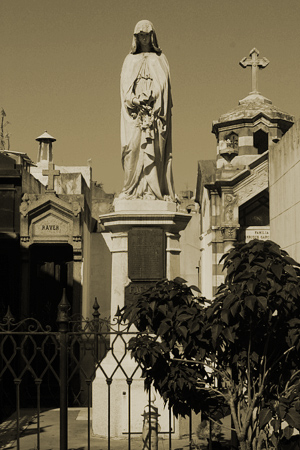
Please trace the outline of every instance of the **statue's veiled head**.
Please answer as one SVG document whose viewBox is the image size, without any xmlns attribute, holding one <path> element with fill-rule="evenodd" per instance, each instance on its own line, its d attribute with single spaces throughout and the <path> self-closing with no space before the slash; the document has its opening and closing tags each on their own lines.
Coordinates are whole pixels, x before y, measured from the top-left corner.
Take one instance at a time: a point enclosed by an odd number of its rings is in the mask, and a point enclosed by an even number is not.
<svg viewBox="0 0 300 450">
<path fill-rule="evenodd" d="M 160 54 L 161 50 L 158 44 L 155 30 L 152 23 L 150 21 L 146 20 L 140 20 L 136 25 L 134 31 L 133 39 L 132 43 L 131 52 L 132 54 L 141 53 L 142 51 L 139 44 L 138 35 L 141 32 L 150 34 L 151 44 L 151 51 L 156 52 L 154 53 Z"/>
</svg>

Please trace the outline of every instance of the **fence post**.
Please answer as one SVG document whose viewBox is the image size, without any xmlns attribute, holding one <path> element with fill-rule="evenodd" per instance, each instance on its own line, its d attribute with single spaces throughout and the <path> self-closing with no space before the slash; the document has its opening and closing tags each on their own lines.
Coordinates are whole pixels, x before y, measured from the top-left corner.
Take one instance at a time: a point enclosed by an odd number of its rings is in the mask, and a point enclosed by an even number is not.
<svg viewBox="0 0 300 450">
<path fill-rule="evenodd" d="M 70 306 L 66 297 L 66 290 L 64 287 L 62 298 L 58 306 L 58 313 L 57 320 L 59 328 L 60 354 L 60 450 L 68 450 L 68 338 L 67 336 L 69 319 L 68 314 Z"/>
<path fill-rule="evenodd" d="M 100 323 L 100 318 L 99 307 L 100 309 L 96 296 L 95 299 L 93 307 L 94 312 L 92 314 L 94 318 L 93 321 L 94 341 L 94 354 L 95 362 L 97 365 L 99 358 L 99 352 L 98 339 L 98 335 Z"/>
</svg>

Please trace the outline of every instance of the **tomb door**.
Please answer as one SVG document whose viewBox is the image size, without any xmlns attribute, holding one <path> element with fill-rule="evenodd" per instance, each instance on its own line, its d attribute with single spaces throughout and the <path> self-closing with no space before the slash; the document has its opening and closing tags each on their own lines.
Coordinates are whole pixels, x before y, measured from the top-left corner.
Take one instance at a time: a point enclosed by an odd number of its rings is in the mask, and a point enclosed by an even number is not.
<svg viewBox="0 0 300 450">
<path fill-rule="evenodd" d="M 53 332 L 58 330 L 57 317 L 58 305 L 61 299 L 64 287 L 67 292 L 67 297 L 71 307 L 70 314 L 74 312 L 72 307 L 73 303 L 72 296 L 73 286 L 72 282 L 73 278 L 73 251 L 72 246 L 65 244 L 33 244 L 30 248 L 29 254 L 30 270 L 30 294 L 29 299 L 28 317 L 32 317 L 39 321 L 44 328 L 49 324 Z M 56 346 L 52 339 L 45 340 L 44 335 L 34 337 L 36 343 L 41 349 L 34 357 L 31 362 L 31 366 L 34 373 L 37 374 L 45 372 L 40 388 L 41 403 L 43 407 L 59 407 L 59 387 L 57 379 L 60 370 L 59 361 L 59 355 L 55 349 Z M 22 407 L 27 407 L 36 405 L 36 388 L 33 376 L 27 371 L 24 376 L 24 390 L 21 402 Z M 27 346 L 24 346 L 23 352 L 29 361 L 33 352 L 29 340 Z"/>
<path fill-rule="evenodd" d="M 70 245 L 52 244 L 33 244 L 30 249 L 30 301 L 29 316 L 37 319 L 44 325 L 50 325 L 54 331 L 57 327 L 57 309 L 63 293 L 63 289 L 66 288 L 67 298 L 70 304 L 71 308 L 70 314 L 80 312 L 78 311 L 73 311 L 73 256 L 73 250 Z"/>
</svg>

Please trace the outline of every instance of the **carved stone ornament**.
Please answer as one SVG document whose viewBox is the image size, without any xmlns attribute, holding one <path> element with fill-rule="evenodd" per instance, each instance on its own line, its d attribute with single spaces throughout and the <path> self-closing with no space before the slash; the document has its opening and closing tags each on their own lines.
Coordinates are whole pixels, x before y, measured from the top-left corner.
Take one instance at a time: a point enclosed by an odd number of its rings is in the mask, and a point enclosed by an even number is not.
<svg viewBox="0 0 300 450">
<path fill-rule="evenodd" d="M 77 217 L 81 211 L 81 207 L 79 203 L 77 202 L 73 202 L 72 207 L 74 216 Z"/>
<path fill-rule="evenodd" d="M 20 213 L 24 216 L 22 217 L 26 217 L 26 216 L 28 212 L 29 204 L 30 204 L 28 194 L 25 193 L 22 198 L 22 202 L 19 209 L 20 209 Z"/>
<path fill-rule="evenodd" d="M 82 249 L 80 248 L 73 247 L 73 261 L 82 261 Z"/>
<path fill-rule="evenodd" d="M 83 238 L 79 235 L 75 236 L 73 236 L 73 241 L 76 242 L 80 242 L 82 239 Z"/>
<path fill-rule="evenodd" d="M 221 227 L 221 230 L 223 237 L 224 240 L 235 240 L 236 238 L 236 234 L 237 228 L 235 227 Z"/>
<path fill-rule="evenodd" d="M 232 194 L 225 194 L 224 203 L 224 219 L 225 223 L 232 223 L 234 220 L 235 215 L 234 214 L 234 209 L 236 208 L 237 204 L 237 196 Z"/>
<path fill-rule="evenodd" d="M 30 236 L 26 235 L 28 236 L 20 236 L 20 240 L 22 243 L 26 243 L 30 241 Z"/>
</svg>

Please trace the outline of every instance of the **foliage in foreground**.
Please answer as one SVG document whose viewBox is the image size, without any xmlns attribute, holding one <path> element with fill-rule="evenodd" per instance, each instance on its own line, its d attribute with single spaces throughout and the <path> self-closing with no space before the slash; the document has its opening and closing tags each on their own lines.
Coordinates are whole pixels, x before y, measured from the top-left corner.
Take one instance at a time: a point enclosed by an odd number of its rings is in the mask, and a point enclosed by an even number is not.
<svg viewBox="0 0 300 450">
<path fill-rule="evenodd" d="M 223 415 L 230 409 L 238 439 L 242 448 L 260 448 L 264 439 L 270 439 L 275 447 L 282 436 L 290 437 L 294 429 L 300 429 L 300 389 L 299 379 L 300 357 L 300 290 L 299 265 L 272 241 L 254 241 L 247 244 L 237 243 L 233 249 L 222 258 L 227 273 L 225 282 L 219 289 L 215 299 L 209 302 L 202 297 L 196 297 L 180 278 L 173 281 L 162 280 L 154 287 L 136 298 L 132 304 L 123 309 L 123 319 L 136 326 L 141 333 L 129 343 L 132 356 L 141 364 L 147 384 L 151 382 L 173 409 L 175 414 L 187 415 L 192 408 L 196 413 L 201 411 L 214 420 Z M 282 429 L 283 420 L 288 423 L 288 427 Z"/>
<path fill-rule="evenodd" d="M 201 346 L 201 330 L 204 325 L 204 300 L 200 298 L 195 298 L 190 288 L 184 284 L 182 280 L 178 278 L 173 281 L 164 280 L 157 283 L 155 287 L 138 296 L 135 302 L 123 310 L 123 321 L 127 320 L 134 325 L 142 333 L 129 341 L 129 349 L 136 360 L 141 363 L 146 386 L 152 382 L 154 386 L 165 400 L 169 402 L 175 414 L 188 415 L 192 408 L 197 414 L 202 409 L 210 404 L 218 404 L 216 392 L 210 392 L 210 396 L 203 388 L 203 381 L 207 374 L 205 368 L 197 364 L 198 350 Z M 189 359 L 189 363 L 183 360 L 183 356 Z"/>
</svg>

